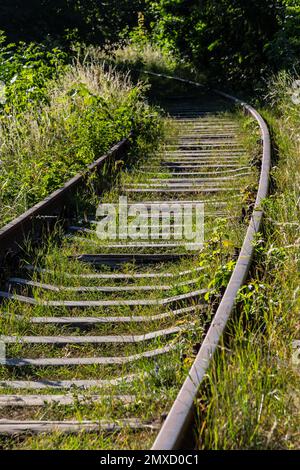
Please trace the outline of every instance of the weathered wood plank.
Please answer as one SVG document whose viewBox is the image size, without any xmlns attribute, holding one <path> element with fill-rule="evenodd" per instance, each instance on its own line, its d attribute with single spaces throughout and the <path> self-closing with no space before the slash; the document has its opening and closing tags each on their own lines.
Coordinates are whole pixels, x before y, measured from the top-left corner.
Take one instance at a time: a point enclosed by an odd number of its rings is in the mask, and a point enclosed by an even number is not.
<svg viewBox="0 0 300 470">
<path fill-rule="evenodd" d="M 53 316 L 47 317 L 32 317 L 26 320 L 34 324 L 54 324 L 77 325 L 86 325 L 101 324 L 105 323 L 109 324 L 114 323 L 147 323 L 165 320 L 190 313 L 194 313 L 198 311 L 203 311 L 208 307 L 203 304 L 198 304 L 193 306 L 149 316 L 145 315 L 139 316 L 128 316 L 86 317 L 85 316 L 79 317 L 70 316 L 58 317 Z M 17 319 L 23 320 L 25 318 L 18 314 Z"/>
<path fill-rule="evenodd" d="M 184 183 L 196 183 L 226 181 L 230 181 L 235 180 L 239 178 L 251 175 L 251 172 L 244 172 L 246 173 L 241 173 L 229 176 L 216 177 L 206 178 L 186 178 L 182 177 L 174 178 L 170 177 L 160 178 L 151 178 L 147 181 L 150 181 L 151 183 L 155 182 L 170 183 L 179 183 L 177 182 Z"/>
<path fill-rule="evenodd" d="M 78 241 L 89 243 L 94 245 L 98 245 L 100 244 L 102 248 L 117 249 L 130 249 L 128 248 L 136 249 L 140 249 L 144 248 L 149 249 L 157 249 L 180 248 L 185 248 L 188 244 L 191 249 L 197 249 L 201 250 L 203 247 L 203 243 L 192 243 L 188 241 L 178 242 L 159 243 L 154 241 L 151 243 L 140 241 L 137 243 L 124 241 L 124 243 L 109 243 L 105 242 L 105 245 L 102 240 L 88 238 L 86 237 L 74 236 L 70 239 Z"/>
<path fill-rule="evenodd" d="M 211 190 L 222 189 L 227 189 L 227 181 L 210 181 L 198 183 L 194 180 L 181 182 L 179 178 L 178 181 L 174 180 L 174 183 L 167 180 L 162 180 L 160 184 L 159 180 L 158 178 L 156 183 L 149 182 L 145 183 L 129 184 L 123 187 L 127 189 L 130 188 L 148 188 L 146 187 L 154 188 L 161 187 L 161 189 L 166 189 L 174 187 L 183 188 L 188 188 L 192 187 L 201 191 L 204 190 L 208 190 L 213 189 Z M 237 190 L 237 187 L 228 187 L 229 190 Z M 236 184 L 236 177 L 234 182 Z M 213 182 L 213 188 L 211 186 Z"/>
<path fill-rule="evenodd" d="M 194 156 L 200 159 L 206 159 L 217 158 L 222 159 L 233 158 L 237 159 L 248 156 L 248 153 L 245 151 L 240 151 L 232 150 L 228 151 L 224 150 L 211 150 L 179 150 L 169 151 L 165 150 L 161 152 L 158 152 L 155 154 L 153 160 L 159 157 L 163 157 L 190 156 Z"/>
<path fill-rule="evenodd" d="M 199 148 L 199 150 L 207 148 L 226 148 L 231 147 L 229 148 L 234 148 L 237 150 L 245 151 L 243 150 L 245 149 L 241 148 L 239 143 L 235 143 L 231 142 L 225 143 L 203 142 L 201 144 L 197 143 L 194 144 L 190 143 L 182 144 L 178 143 L 170 144 L 165 144 L 164 148 L 171 149 L 175 147 L 178 148 L 186 147 L 184 148 Z"/>
<path fill-rule="evenodd" d="M 185 331 L 190 328 L 191 324 L 187 324 L 184 326 L 179 326 L 151 332 L 140 335 L 124 335 L 92 336 L 83 335 L 81 336 L 7 336 L 2 335 L 0 338 L 5 344 L 54 344 L 52 345 L 61 344 L 109 344 L 142 343 L 150 340 L 172 335 Z"/>
<path fill-rule="evenodd" d="M 201 267 L 196 267 L 190 270 L 182 271 L 177 273 L 163 272 L 158 272 L 132 273 L 128 274 L 122 273 L 97 273 L 85 274 L 59 273 L 64 275 L 65 277 L 69 278 L 92 279 L 90 280 L 96 279 L 111 280 L 109 279 L 118 280 L 127 280 L 149 278 L 149 279 L 162 278 L 175 278 L 183 276 L 202 271 L 205 268 Z M 25 268 L 30 271 L 34 271 L 38 273 L 56 275 L 57 273 L 55 271 L 43 268 L 35 267 L 31 265 L 26 265 Z"/>
<path fill-rule="evenodd" d="M 136 300 L 132 299 L 126 300 L 90 300 L 86 301 L 82 300 L 78 301 L 73 300 L 71 301 L 44 301 L 33 298 L 10 293 L 8 292 L 0 292 L 0 297 L 21 302 L 27 304 L 36 305 L 34 306 L 55 307 L 78 308 L 90 308 L 106 306 L 146 306 L 165 305 L 201 296 L 208 292 L 208 289 L 203 289 L 184 294 L 161 299 L 140 299 Z"/>
<path fill-rule="evenodd" d="M 162 171 L 162 167 L 165 167 L 169 169 L 173 169 L 173 168 L 186 170 L 187 169 L 192 169 L 211 168 L 218 168 L 216 169 L 225 168 L 235 168 L 239 169 L 243 167 L 243 165 L 239 164 L 225 164 L 221 163 L 217 164 L 213 164 L 209 163 L 204 165 L 200 163 L 196 164 L 187 164 L 183 163 L 169 162 L 165 161 L 164 163 L 163 161 L 161 166 L 154 167 L 156 166 L 151 166 L 152 170 L 156 168 L 160 171 Z M 140 168 L 143 169 L 147 170 L 148 168 L 149 167 L 144 166 Z"/>
<path fill-rule="evenodd" d="M 94 265 L 106 265 L 117 266 L 121 264 L 129 263 L 142 264 L 149 264 L 162 263 L 174 261 L 182 259 L 188 256 L 187 254 L 179 254 L 155 253 L 151 254 L 143 253 L 114 253 L 112 254 L 85 254 L 69 256 L 69 259 L 73 259 Z"/>
<path fill-rule="evenodd" d="M 134 285 L 124 286 L 117 285 L 113 286 L 81 286 L 77 287 L 61 286 L 56 286 L 35 281 L 17 278 L 10 278 L 7 282 L 11 285 L 18 285 L 34 287 L 55 292 L 73 292 L 77 293 L 92 292 L 128 292 L 147 291 L 151 291 L 155 290 L 160 291 L 168 291 L 174 288 L 187 286 L 195 284 L 200 281 L 200 278 L 193 279 L 183 282 L 177 283 L 173 285 L 156 285 L 138 286 Z"/>
<path fill-rule="evenodd" d="M 204 203 L 208 205 L 209 206 L 226 206 L 228 201 L 212 199 L 208 200 L 194 200 L 196 199 L 191 200 L 169 199 L 170 200 L 165 200 L 159 201 L 155 200 L 151 201 L 144 200 L 140 202 L 149 209 L 150 208 L 154 205 L 159 205 L 161 206 L 165 204 L 171 205 L 176 204 L 186 204 L 190 205 L 194 207 L 199 204 Z M 137 202 L 135 201 L 129 200 L 129 204 Z M 234 197 L 236 196 L 232 196 L 230 197 Z"/>
<path fill-rule="evenodd" d="M 225 175 L 229 174 L 227 173 L 233 174 L 240 175 L 240 172 L 243 171 L 250 169 L 250 167 L 241 167 L 236 169 L 222 170 L 208 172 L 204 171 L 198 172 L 188 172 L 186 173 L 181 171 L 179 172 L 164 172 L 159 173 L 155 172 L 141 172 L 150 175 L 163 176 L 167 174 L 173 177 L 192 176 L 192 177 L 196 176 L 205 175 L 220 175 L 218 174 Z"/>
<path fill-rule="evenodd" d="M 154 159 L 151 161 L 152 165 L 155 164 L 158 166 L 165 166 L 168 164 L 179 164 L 183 165 L 198 164 L 202 166 L 203 168 L 208 167 L 213 164 L 217 165 L 221 167 L 226 167 L 230 165 L 234 165 L 240 160 L 231 158 L 223 159 L 214 158 L 206 159 L 201 159 L 198 157 L 188 157 L 176 156 L 174 157 L 165 157 L 162 159 Z"/>
<path fill-rule="evenodd" d="M 126 188 L 123 190 L 127 193 L 182 193 L 211 193 L 224 192 L 240 191 L 240 188 L 201 188 L 203 189 L 197 188 L 193 189 L 189 188 L 150 188 L 144 189 Z"/>
<path fill-rule="evenodd" d="M 222 132 L 224 131 L 220 129 L 213 132 L 208 132 L 204 129 L 200 131 L 196 132 L 192 132 L 192 130 L 188 128 L 188 132 L 186 134 L 181 132 L 177 134 L 177 139 L 204 139 L 208 138 L 208 139 L 212 138 L 217 140 L 221 139 L 225 139 L 229 138 L 230 139 L 234 138 L 234 139 L 238 138 L 238 133 L 232 131 Z M 176 138 L 171 138 L 166 140 L 168 141 L 166 142 L 172 141 L 176 141 Z"/>
</svg>

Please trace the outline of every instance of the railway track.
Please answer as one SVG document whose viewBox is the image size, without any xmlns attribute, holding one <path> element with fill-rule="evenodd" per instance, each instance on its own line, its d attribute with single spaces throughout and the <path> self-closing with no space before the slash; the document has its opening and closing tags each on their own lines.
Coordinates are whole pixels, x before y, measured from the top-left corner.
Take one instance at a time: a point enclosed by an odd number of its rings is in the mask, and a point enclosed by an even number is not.
<svg viewBox="0 0 300 470">
<path fill-rule="evenodd" d="M 252 133 L 263 140 L 254 147 L 247 145 L 247 138 L 228 96 L 213 97 L 207 105 L 201 95 L 170 100 L 165 108 L 169 112 L 167 138 L 151 158 L 141 160 L 122 174 L 117 184 L 101 194 L 101 203 L 140 205 L 139 229 L 129 236 L 119 217 L 114 228 L 119 231 L 115 239 L 99 240 L 99 213 L 94 202 L 83 203 L 78 196 L 76 217 L 64 217 L 63 230 L 56 227 L 45 248 L 23 251 L 24 261 L 5 269 L 6 276 L 0 293 L 2 318 L 1 323 L 2 343 L 0 413 L 1 444 L 5 448 L 50 448 L 67 442 L 75 434 L 82 443 L 96 442 L 98 448 L 144 448 L 153 445 L 153 449 L 172 449 L 184 446 L 184 438 L 190 428 L 197 391 L 233 306 L 237 291 L 245 279 L 252 255 L 252 241 L 259 228 L 262 214 L 259 203 L 266 194 L 270 155 L 267 129 L 256 111 L 240 103 L 253 117 Z M 16 246 L 35 220 L 51 221 L 57 208 L 73 190 L 74 180 L 65 188 L 0 232 L 4 247 Z M 183 222 L 174 212 L 186 207 L 204 209 L 204 241 L 188 242 L 174 235 Z M 231 259 L 236 263 L 226 289 L 216 290 L 215 277 Z M 261 153 L 261 166 L 254 165 L 252 150 Z M 113 161 L 124 142 L 109 154 Z M 104 156 L 90 170 L 103 166 Z M 194 212 L 190 219 L 193 230 L 196 222 Z M 145 230 L 143 238 L 137 232 Z"/>
</svg>

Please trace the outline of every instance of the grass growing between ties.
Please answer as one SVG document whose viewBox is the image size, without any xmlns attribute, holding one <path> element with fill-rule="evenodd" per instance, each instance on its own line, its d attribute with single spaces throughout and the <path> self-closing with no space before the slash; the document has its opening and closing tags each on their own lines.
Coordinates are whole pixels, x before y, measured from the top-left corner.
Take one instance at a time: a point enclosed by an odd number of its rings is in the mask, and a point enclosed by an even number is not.
<svg viewBox="0 0 300 470">
<path fill-rule="evenodd" d="M 293 349 L 293 341 L 300 340 L 299 315 L 300 304 L 299 289 L 299 250 L 300 246 L 299 223 L 300 150 L 299 141 L 300 109 L 293 97 L 297 96 L 293 84 L 295 78 L 282 73 L 271 83 L 267 100 L 269 105 L 262 112 L 270 127 L 274 143 L 275 151 L 273 162 L 271 194 L 265 202 L 264 231 L 257 239 L 255 262 L 247 285 L 241 290 L 235 314 L 229 324 L 226 336 L 210 369 L 205 385 L 202 389 L 198 405 L 198 446 L 202 449 L 298 449 L 300 444 L 299 422 L 300 410 L 299 394 L 300 390 L 299 357 L 297 349 Z"/>
</svg>

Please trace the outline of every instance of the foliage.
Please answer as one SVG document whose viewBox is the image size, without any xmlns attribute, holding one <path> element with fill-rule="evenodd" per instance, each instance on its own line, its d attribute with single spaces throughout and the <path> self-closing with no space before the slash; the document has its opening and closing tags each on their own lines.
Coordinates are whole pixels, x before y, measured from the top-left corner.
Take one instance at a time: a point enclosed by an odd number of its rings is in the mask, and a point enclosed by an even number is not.
<svg viewBox="0 0 300 470">
<path fill-rule="evenodd" d="M 268 60 L 273 69 L 277 70 L 282 68 L 289 69 L 293 69 L 299 64 L 300 44 L 300 5 L 298 0 L 287 0 L 283 3 L 285 4 L 284 13 L 280 30 L 275 34 L 274 38 L 267 51 Z"/>
<path fill-rule="evenodd" d="M 134 82 L 143 81 L 147 86 L 147 98 L 156 102 L 160 100 L 164 100 L 169 96 L 174 96 L 186 92 L 186 87 L 174 80 L 169 80 L 167 89 L 166 86 L 166 79 L 147 72 L 153 72 L 159 74 L 173 75 L 188 79 L 195 78 L 205 84 L 205 77 L 201 74 L 197 74 L 193 71 L 188 63 L 184 63 L 168 50 L 162 48 L 152 42 L 147 32 L 143 31 L 133 31 L 131 39 L 124 41 L 120 44 L 108 46 L 101 48 L 89 45 L 88 50 L 98 62 L 107 65 L 109 64 L 124 73 L 129 74 Z"/>
</svg>

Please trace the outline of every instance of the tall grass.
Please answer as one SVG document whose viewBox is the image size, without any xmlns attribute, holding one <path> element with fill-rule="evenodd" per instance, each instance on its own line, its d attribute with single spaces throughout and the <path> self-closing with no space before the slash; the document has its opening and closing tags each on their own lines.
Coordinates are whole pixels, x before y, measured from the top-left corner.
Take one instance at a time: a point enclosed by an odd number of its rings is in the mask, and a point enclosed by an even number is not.
<svg viewBox="0 0 300 470">
<path fill-rule="evenodd" d="M 257 240 L 255 263 L 247 286 L 242 289 L 236 311 L 210 370 L 205 385 L 202 389 L 199 404 L 198 447 L 208 449 L 298 449 L 300 442 L 299 424 L 300 410 L 299 394 L 300 390 L 300 367 L 293 359 L 292 341 L 300 339 L 299 311 L 300 307 L 299 285 L 300 281 L 299 260 L 300 234 L 300 193 L 300 142 L 299 138 L 300 108 L 292 99 L 295 90 L 292 85 L 296 79 L 287 74 L 281 74 L 270 82 L 266 108 L 262 111 L 271 128 L 275 150 L 272 174 L 272 193 L 265 203 L 265 219 L 263 232 Z"/>
</svg>

